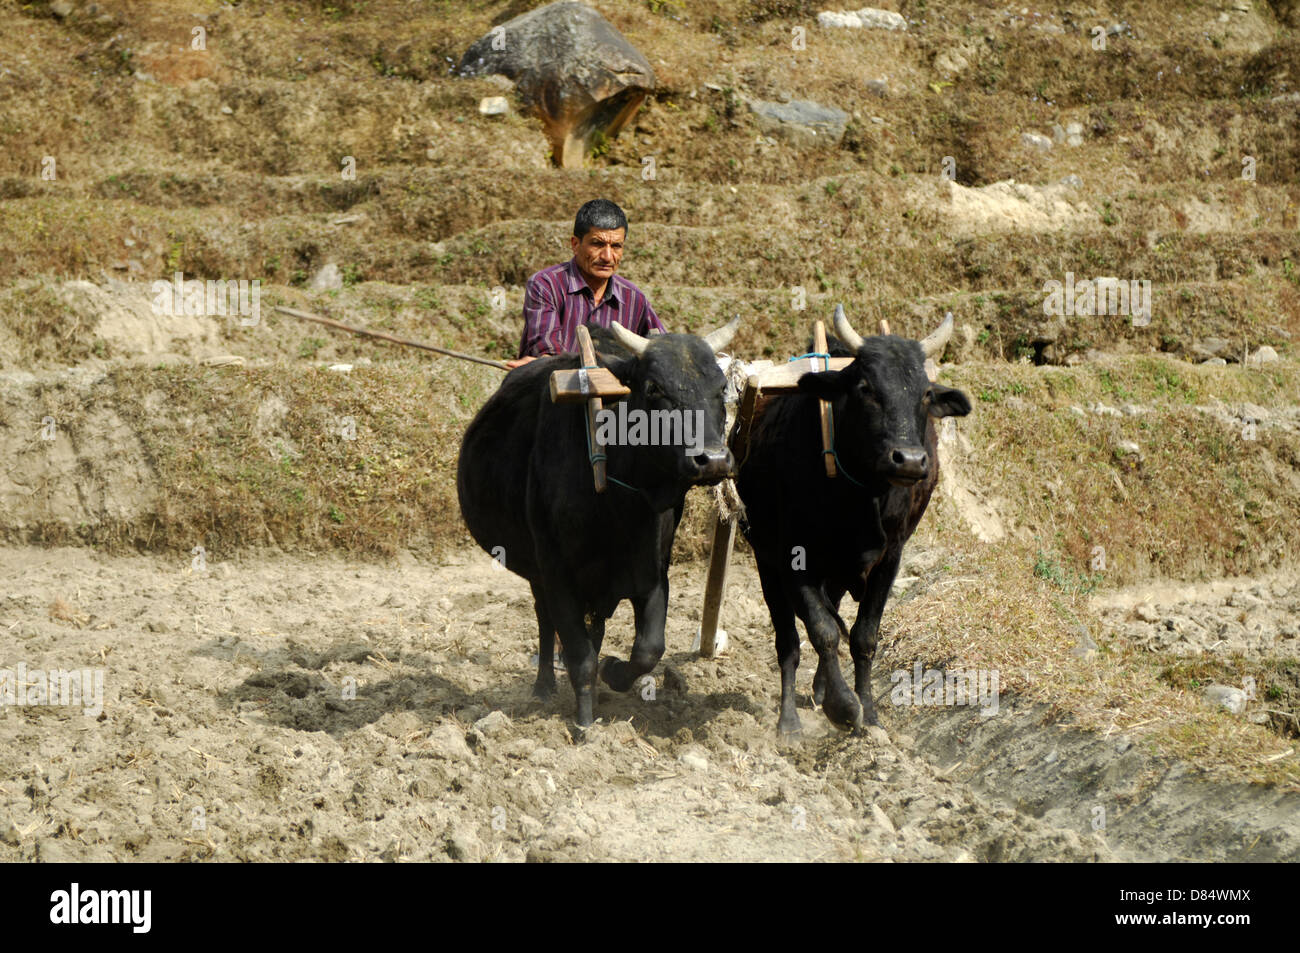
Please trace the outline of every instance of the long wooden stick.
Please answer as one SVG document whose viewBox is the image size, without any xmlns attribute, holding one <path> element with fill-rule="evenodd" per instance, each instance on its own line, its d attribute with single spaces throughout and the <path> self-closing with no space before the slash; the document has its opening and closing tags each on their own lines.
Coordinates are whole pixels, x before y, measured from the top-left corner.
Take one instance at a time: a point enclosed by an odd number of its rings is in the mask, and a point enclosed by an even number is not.
<svg viewBox="0 0 1300 953">
<path fill-rule="evenodd" d="M 505 370 L 510 370 L 505 363 L 427 344 L 363 328 L 351 326 L 337 321 L 307 312 L 282 306 L 274 306 L 276 310 L 304 320 L 315 322 L 360 335 L 385 340 L 402 345 L 409 346 L 464 360 L 495 367 Z"/>
</svg>

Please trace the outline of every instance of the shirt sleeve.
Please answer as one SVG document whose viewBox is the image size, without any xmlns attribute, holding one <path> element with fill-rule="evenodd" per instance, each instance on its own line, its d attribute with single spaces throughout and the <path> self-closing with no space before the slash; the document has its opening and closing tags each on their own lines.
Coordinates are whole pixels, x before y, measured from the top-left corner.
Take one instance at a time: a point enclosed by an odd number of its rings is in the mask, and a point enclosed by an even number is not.
<svg viewBox="0 0 1300 953">
<path fill-rule="evenodd" d="M 644 311 L 640 325 L 636 331 L 643 336 L 647 336 L 651 333 L 666 333 L 666 329 L 649 303 L 648 298 L 644 298 Z"/>
<path fill-rule="evenodd" d="M 523 310 L 524 324 L 519 353 L 520 358 L 528 356 L 538 357 L 556 353 L 554 337 L 562 323 L 549 285 L 538 277 L 530 278 L 526 286 Z"/>
</svg>

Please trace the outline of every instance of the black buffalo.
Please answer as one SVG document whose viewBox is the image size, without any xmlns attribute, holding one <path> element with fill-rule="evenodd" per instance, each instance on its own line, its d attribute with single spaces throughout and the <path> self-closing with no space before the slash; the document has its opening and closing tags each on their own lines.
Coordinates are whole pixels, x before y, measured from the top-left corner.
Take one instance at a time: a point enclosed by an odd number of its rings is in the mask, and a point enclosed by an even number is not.
<svg viewBox="0 0 1300 953">
<path fill-rule="evenodd" d="M 964 393 L 929 381 L 924 366 L 925 358 L 939 355 L 952 332 L 951 316 L 923 343 L 893 335 L 860 338 L 837 306 L 834 329 L 855 359 L 843 370 L 804 374 L 797 393 L 772 398 L 752 425 L 747 456 L 738 462 L 737 488 L 748 513 L 742 526 L 754 552 L 775 633 L 782 683 L 779 731 L 784 736 L 797 736 L 801 728 L 795 705 L 795 676 L 800 654 L 795 615 L 801 619 L 819 659 L 813 697 L 832 722 L 846 729 L 878 724 L 869 681 L 882 611 L 898 569 L 903 547 L 923 515 L 938 477 L 935 418 L 968 415 L 972 406 Z M 855 690 L 850 691 L 840 670 L 837 651 L 844 624 L 837 611 L 845 591 L 859 603 L 858 617 L 847 634 L 855 667 Z M 818 406 L 819 399 L 831 401 L 838 476 L 830 479 L 825 472 Z"/>
<path fill-rule="evenodd" d="M 595 493 L 583 404 L 553 405 L 547 392 L 551 371 L 578 367 L 581 359 L 574 353 L 537 360 L 512 371 L 470 424 L 461 446 L 457 484 L 461 512 L 475 541 L 531 584 L 539 630 L 539 664 L 534 693 L 544 698 L 554 693 L 554 633 L 559 632 L 566 667 L 576 695 L 578 725 L 592 724 L 594 689 L 605 624 L 621 600 L 632 600 L 636 634 L 629 661 L 607 658 L 599 667 L 602 679 L 615 690 L 627 691 L 640 676 L 651 671 L 663 654 L 670 551 L 687 491 L 692 485 L 715 484 L 730 475 L 733 459 L 725 444 L 724 380 L 714 353 L 728 344 L 740 320 L 706 335 L 664 334 L 645 339 L 619 326 L 594 336 L 601 347 L 597 360 L 632 390 L 624 400 L 629 411 L 700 412 L 691 444 L 605 446 L 610 483 L 604 494 Z M 616 411 L 618 402 L 606 400 L 606 406 Z"/>
</svg>

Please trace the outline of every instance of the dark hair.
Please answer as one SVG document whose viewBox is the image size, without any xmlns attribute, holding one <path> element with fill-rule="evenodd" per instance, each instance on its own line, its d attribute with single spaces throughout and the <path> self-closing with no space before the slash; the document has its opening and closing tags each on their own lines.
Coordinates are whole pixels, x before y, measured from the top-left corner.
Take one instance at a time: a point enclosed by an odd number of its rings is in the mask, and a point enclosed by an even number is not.
<svg viewBox="0 0 1300 953">
<path fill-rule="evenodd" d="M 618 205 L 606 199 L 596 199 L 587 202 L 579 209 L 575 218 L 573 235 L 581 240 L 591 229 L 608 230 L 623 229 L 626 237 L 628 225 L 626 215 Z"/>
</svg>

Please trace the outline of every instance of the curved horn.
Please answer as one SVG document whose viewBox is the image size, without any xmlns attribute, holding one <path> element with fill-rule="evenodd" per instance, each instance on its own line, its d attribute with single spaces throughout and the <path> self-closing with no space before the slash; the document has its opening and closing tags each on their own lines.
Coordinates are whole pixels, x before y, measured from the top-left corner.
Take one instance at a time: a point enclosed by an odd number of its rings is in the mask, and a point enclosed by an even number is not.
<svg viewBox="0 0 1300 953">
<path fill-rule="evenodd" d="M 855 352 L 861 348 L 864 342 L 862 337 L 849 325 L 842 305 L 837 303 L 834 314 L 834 325 L 835 331 L 842 341 Z"/>
<path fill-rule="evenodd" d="M 715 354 L 727 347 L 733 338 L 740 323 L 740 315 L 736 314 L 728 324 L 703 336 Z"/>
<path fill-rule="evenodd" d="M 937 329 L 924 339 L 920 343 L 926 357 L 937 359 L 944 350 L 951 337 L 954 325 L 953 312 L 948 312 L 942 324 Z"/>
<path fill-rule="evenodd" d="M 617 322 L 611 322 L 609 329 L 620 343 L 637 357 L 641 357 L 650 343 L 648 339 L 643 337 L 636 333 L 629 330 Z"/>
</svg>

